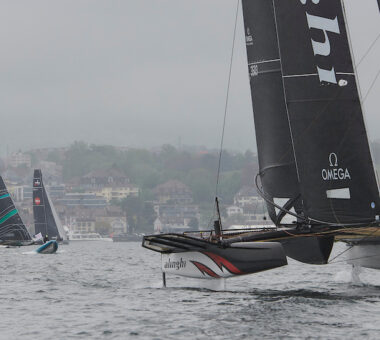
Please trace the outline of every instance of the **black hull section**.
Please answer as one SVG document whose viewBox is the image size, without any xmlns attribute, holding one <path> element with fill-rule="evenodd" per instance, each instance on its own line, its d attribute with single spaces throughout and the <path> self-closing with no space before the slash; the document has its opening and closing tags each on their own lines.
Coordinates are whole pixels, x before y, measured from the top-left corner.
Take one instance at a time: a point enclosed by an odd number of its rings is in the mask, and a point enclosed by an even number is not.
<svg viewBox="0 0 380 340">
<path fill-rule="evenodd" d="M 297 261 L 309 264 L 327 264 L 334 242 L 334 237 L 300 237 L 280 241 L 283 247 L 287 256 Z"/>
<path fill-rule="evenodd" d="M 287 256 L 300 262 L 311 264 L 327 264 L 334 242 L 334 233 L 331 229 L 327 237 L 322 235 L 330 229 L 323 227 L 316 230 L 303 230 L 293 229 L 262 233 L 252 233 L 225 240 L 222 242 L 227 243 L 240 241 L 253 242 L 263 241 L 261 242 L 273 241 L 281 243 Z"/>
<path fill-rule="evenodd" d="M 159 235 L 145 236 L 143 239 L 143 247 L 162 253 L 162 270 L 167 273 L 196 278 L 213 279 L 230 277 L 250 274 L 280 267 L 286 265 L 287 261 L 285 253 L 281 244 L 277 242 L 237 242 L 227 246 L 203 240 L 181 235 L 169 234 L 165 235 Z"/>
</svg>

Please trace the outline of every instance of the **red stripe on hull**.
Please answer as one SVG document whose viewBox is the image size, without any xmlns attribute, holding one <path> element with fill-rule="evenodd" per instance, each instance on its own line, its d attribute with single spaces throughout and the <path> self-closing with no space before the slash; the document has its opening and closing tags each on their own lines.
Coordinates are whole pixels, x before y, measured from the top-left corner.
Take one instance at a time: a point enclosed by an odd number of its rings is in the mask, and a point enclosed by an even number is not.
<svg viewBox="0 0 380 340">
<path fill-rule="evenodd" d="M 191 261 L 199 270 L 201 273 L 205 275 L 206 274 L 210 276 L 210 277 L 219 278 L 221 277 L 212 270 L 203 264 L 200 263 L 196 261 Z"/>
<path fill-rule="evenodd" d="M 241 271 L 231 263 L 224 258 L 220 256 L 213 253 L 207 252 L 203 252 L 203 254 L 204 254 L 214 261 L 217 266 L 218 266 L 222 271 L 224 266 L 229 272 L 233 274 L 240 275 L 245 274 Z"/>
</svg>

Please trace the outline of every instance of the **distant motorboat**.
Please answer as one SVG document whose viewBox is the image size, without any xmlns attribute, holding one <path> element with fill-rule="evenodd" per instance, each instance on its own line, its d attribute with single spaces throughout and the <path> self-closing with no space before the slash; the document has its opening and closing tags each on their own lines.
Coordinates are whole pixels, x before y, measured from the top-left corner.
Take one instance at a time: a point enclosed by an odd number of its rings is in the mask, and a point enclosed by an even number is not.
<svg viewBox="0 0 380 340">
<path fill-rule="evenodd" d="M 72 241 L 107 241 L 112 242 L 112 238 L 108 237 L 104 237 L 102 236 L 98 233 L 78 233 L 74 232 L 76 233 L 69 233 L 69 240 Z"/>
</svg>

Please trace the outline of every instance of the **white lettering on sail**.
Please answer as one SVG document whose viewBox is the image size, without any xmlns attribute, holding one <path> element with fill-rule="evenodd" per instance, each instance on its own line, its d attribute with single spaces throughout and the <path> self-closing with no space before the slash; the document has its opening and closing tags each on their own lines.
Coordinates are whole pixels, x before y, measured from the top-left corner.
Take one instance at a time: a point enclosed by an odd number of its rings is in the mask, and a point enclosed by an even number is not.
<svg viewBox="0 0 380 340">
<path fill-rule="evenodd" d="M 329 164 L 330 168 L 326 169 L 322 169 L 322 179 L 325 181 L 348 180 L 351 180 L 351 176 L 349 171 L 347 168 L 343 168 L 339 167 L 338 162 L 338 158 L 336 153 L 330 153 L 328 160 L 329 160 Z"/>
<path fill-rule="evenodd" d="M 254 65 L 250 65 L 249 70 L 250 77 L 253 77 L 258 76 L 259 72 L 258 65 L 256 64 L 252 64 Z"/>
<path fill-rule="evenodd" d="M 251 28 L 247 27 L 246 32 L 246 45 L 248 46 L 252 46 L 253 44 L 253 37 L 250 31 L 250 29 Z"/>
<path fill-rule="evenodd" d="M 316 16 L 306 13 L 307 20 L 309 29 L 314 29 L 321 30 L 324 34 L 324 42 L 319 42 L 311 39 L 313 51 L 315 56 L 318 55 L 326 57 L 330 56 L 331 52 L 331 48 L 330 41 L 329 37 L 327 33 L 329 32 L 333 33 L 340 34 L 339 24 L 337 17 L 330 19 L 322 17 Z M 320 82 L 325 82 L 337 84 L 336 76 L 334 66 L 330 69 L 323 69 L 317 66 L 318 75 L 319 75 Z M 303 5 L 307 4 L 307 0 L 300 0 Z M 311 1 L 316 5 L 321 1 L 318 0 Z"/>
<path fill-rule="evenodd" d="M 318 42 L 312 39 L 312 44 L 314 55 L 329 56 L 331 52 L 331 48 L 330 41 L 328 37 L 327 32 L 331 32 L 335 33 L 340 34 L 340 31 L 337 18 L 333 19 L 329 19 L 312 15 L 306 13 L 309 28 L 311 29 L 313 28 L 318 29 L 323 31 L 324 35 L 324 42 Z"/>
</svg>

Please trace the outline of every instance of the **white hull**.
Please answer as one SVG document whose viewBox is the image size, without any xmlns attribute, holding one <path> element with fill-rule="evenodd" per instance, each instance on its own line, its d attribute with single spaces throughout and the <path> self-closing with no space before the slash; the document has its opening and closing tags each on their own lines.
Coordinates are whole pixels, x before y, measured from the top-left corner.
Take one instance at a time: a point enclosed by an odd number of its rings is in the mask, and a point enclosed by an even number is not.
<svg viewBox="0 0 380 340">
<path fill-rule="evenodd" d="M 219 279 L 255 273 L 266 270 L 283 266 L 287 264 L 286 256 L 280 243 L 264 242 L 236 242 L 225 248 L 219 247 L 214 244 L 204 244 L 204 248 L 200 251 L 192 250 L 182 252 L 162 253 L 162 262 L 161 267 L 163 272 L 165 273 L 200 279 Z M 177 239 L 178 244 L 181 241 Z"/>
<path fill-rule="evenodd" d="M 355 245 L 347 251 L 347 263 L 357 266 L 375 269 L 380 269 L 380 243 L 376 243 L 372 244 Z M 352 246 L 348 244 L 347 246 Z"/>
<path fill-rule="evenodd" d="M 217 266 L 215 262 L 211 260 L 208 256 L 199 252 L 184 252 L 180 253 L 162 254 L 162 271 L 168 274 L 173 274 L 182 276 L 187 277 L 203 279 L 216 279 L 205 271 L 203 273 L 194 263 L 194 262 L 202 264 L 206 267 L 210 269 L 221 278 L 228 278 L 237 275 L 233 274 L 222 267 Z"/>
</svg>

